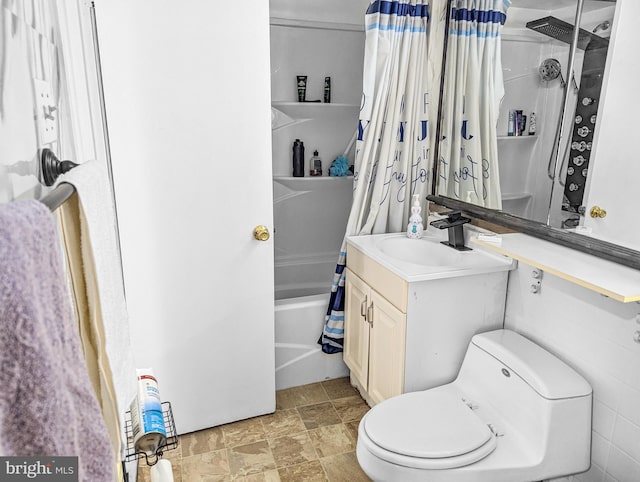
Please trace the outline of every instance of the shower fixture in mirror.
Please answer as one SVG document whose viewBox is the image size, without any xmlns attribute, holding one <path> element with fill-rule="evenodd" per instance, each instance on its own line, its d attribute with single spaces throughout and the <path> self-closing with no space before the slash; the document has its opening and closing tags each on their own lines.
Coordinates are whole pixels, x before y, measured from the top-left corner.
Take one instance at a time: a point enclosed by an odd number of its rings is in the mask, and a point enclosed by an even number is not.
<svg viewBox="0 0 640 482">
<path fill-rule="evenodd" d="M 433 195 L 458 207 L 473 205 L 473 211 L 525 231 L 528 226 L 545 237 L 573 247 L 582 243 L 581 236 L 574 233 L 576 227 L 583 224 L 592 167 L 597 162 L 608 162 L 604 153 L 595 161 L 595 148 L 600 122 L 600 100 L 607 85 L 605 71 L 617 5 L 622 1 L 584 0 L 521 0 L 486 2 L 467 0 L 449 0 L 448 33 L 445 42 L 439 123 L 436 134 L 440 142 L 435 146 Z M 567 230 L 558 235 L 553 228 Z M 587 250 L 593 250 L 593 242 L 589 242 Z M 488 10 L 479 11 L 479 4 Z"/>
</svg>

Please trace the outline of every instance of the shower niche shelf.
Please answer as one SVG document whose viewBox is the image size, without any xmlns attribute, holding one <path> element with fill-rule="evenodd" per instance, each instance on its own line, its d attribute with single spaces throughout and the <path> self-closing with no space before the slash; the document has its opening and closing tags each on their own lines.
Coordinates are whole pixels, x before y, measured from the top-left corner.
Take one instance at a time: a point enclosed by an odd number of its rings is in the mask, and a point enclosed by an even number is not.
<svg viewBox="0 0 640 482">
<path fill-rule="evenodd" d="M 537 140 L 538 136 L 536 135 L 528 135 L 516 136 L 498 135 L 497 138 L 498 142 L 509 141 L 509 142 L 514 141 L 533 141 Z"/>
<path fill-rule="evenodd" d="M 307 182 L 319 182 L 323 181 L 343 182 L 347 180 L 353 181 L 353 175 L 341 176 L 332 176 L 324 174 L 320 176 L 313 176 L 305 175 L 304 177 L 282 176 L 277 175 L 272 177 L 274 181 L 279 181 L 283 183 L 299 183 L 301 184 Z"/>
<path fill-rule="evenodd" d="M 338 116 L 347 115 L 356 115 L 359 110 L 359 105 L 353 104 L 333 103 L 309 102 L 273 101 L 272 107 L 295 119 L 306 119 L 311 118 L 320 120 L 325 119 L 333 119 Z"/>
</svg>

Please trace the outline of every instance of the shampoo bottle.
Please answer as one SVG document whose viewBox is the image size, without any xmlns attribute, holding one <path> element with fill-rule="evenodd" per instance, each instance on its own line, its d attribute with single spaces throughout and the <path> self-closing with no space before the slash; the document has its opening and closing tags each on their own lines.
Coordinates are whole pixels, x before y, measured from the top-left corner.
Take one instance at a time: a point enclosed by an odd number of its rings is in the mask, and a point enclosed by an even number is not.
<svg viewBox="0 0 640 482">
<path fill-rule="evenodd" d="M 411 214 L 407 228 L 407 237 L 409 238 L 418 239 L 422 237 L 424 229 L 422 221 L 421 208 L 418 194 L 413 194 L 413 204 L 411 208 Z"/>
<path fill-rule="evenodd" d="M 529 130 L 528 134 L 531 135 L 535 135 L 536 133 L 536 117 L 534 112 L 532 112 L 530 116 L 529 126 Z"/>
<path fill-rule="evenodd" d="M 292 161 L 293 167 L 293 177 L 304 177 L 304 143 L 297 138 L 293 144 L 293 157 Z"/>
<path fill-rule="evenodd" d="M 320 158 L 317 150 L 315 150 L 313 156 L 310 160 L 309 165 L 310 163 L 310 175 L 313 176 L 321 176 L 322 174 L 322 167 L 321 158 Z"/>
</svg>

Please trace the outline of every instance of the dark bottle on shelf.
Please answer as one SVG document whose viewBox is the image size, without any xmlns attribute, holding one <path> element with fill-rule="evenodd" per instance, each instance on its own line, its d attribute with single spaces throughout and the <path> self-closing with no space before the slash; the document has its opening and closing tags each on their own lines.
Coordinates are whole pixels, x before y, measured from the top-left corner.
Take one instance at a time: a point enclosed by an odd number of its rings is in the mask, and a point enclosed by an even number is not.
<svg viewBox="0 0 640 482">
<path fill-rule="evenodd" d="M 304 143 L 297 138 L 293 144 L 293 177 L 304 177 Z"/>
</svg>

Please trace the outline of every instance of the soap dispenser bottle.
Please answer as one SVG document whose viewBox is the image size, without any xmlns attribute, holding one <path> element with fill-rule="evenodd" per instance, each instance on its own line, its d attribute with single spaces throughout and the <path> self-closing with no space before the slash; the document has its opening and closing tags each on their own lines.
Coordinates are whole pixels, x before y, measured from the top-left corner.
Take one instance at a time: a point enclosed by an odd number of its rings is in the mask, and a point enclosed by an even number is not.
<svg viewBox="0 0 640 482">
<path fill-rule="evenodd" d="M 422 237 L 424 229 L 422 221 L 421 208 L 418 194 L 413 194 L 413 204 L 411 208 L 411 214 L 407 228 L 407 237 L 409 238 L 418 239 Z"/>
</svg>

